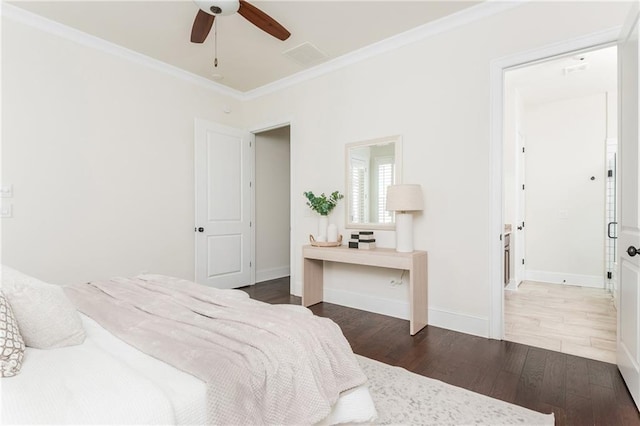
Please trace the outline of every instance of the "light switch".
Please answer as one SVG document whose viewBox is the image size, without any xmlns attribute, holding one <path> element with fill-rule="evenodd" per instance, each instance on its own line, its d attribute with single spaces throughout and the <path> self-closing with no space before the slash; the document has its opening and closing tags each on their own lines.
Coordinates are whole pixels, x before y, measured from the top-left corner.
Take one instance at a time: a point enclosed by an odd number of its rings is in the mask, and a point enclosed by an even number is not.
<svg viewBox="0 0 640 426">
<path fill-rule="evenodd" d="M 0 197 L 3 198 L 9 198 L 13 197 L 13 188 L 12 184 L 4 184 L 0 185 Z"/>
<path fill-rule="evenodd" d="M 1 203 L 0 210 L 0 218 L 11 218 L 12 216 L 12 203 L 10 203 L 5 201 Z"/>
</svg>

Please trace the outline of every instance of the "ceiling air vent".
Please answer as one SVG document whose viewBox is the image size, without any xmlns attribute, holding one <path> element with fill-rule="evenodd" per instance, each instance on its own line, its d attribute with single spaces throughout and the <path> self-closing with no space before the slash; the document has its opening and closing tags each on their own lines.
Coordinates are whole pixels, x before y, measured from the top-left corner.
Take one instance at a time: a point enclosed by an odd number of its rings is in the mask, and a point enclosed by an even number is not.
<svg viewBox="0 0 640 426">
<path fill-rule="evenodd" d="M 299 64 L 305 66 L 309 66 L 317 64 L 328 58 L 328 55 L 318 49 L 313 44 L 306 42 L 283 52 L 283 55 L 293 60 Z"/>
<path fill-rule="evenodd" d="M 589 63 L 581 63 L 581 64 L 570 66 L 564 67 L 563 70 L 564 75 L 566 76 L 573 73 L 585 71 L 589 68 Z"/>
</svg>

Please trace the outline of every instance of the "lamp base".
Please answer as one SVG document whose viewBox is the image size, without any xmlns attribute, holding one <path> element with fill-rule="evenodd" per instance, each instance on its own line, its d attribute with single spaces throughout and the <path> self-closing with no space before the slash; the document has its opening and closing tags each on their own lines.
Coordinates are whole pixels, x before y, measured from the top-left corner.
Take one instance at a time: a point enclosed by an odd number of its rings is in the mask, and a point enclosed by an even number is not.
<svg viewBox="0 0 640 426">
<path fill-rule="evenodd" d="M 412 221 L 413 217 L 411 213 L 401 213 L 397 212 L 395 217 L 396 223 L 396 251 L 406 253 L 414 251 L 413 246 L 413 226 Z"/>
</svg>

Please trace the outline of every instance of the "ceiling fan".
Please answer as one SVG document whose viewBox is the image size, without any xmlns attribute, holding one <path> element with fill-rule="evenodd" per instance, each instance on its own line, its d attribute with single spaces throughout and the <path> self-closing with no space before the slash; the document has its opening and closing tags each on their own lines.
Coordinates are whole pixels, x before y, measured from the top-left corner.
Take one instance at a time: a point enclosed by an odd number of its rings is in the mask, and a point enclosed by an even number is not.
<svg viewBox="0 0 640 426">
<path fill-rule="evenodd" d="M 290 32 L 280 24 L 264 12 L 244 0 L 194 0 L 200 9 L 197 14 L 194 21 L 191 34 L 191 42 L 196 43 L 203 43 L 207 37 L 213 25 L 216 16 L 233 14 L 237 12 L 251 23 L 279 40 L 285 40 L 290 36 Z"/>
</svg>

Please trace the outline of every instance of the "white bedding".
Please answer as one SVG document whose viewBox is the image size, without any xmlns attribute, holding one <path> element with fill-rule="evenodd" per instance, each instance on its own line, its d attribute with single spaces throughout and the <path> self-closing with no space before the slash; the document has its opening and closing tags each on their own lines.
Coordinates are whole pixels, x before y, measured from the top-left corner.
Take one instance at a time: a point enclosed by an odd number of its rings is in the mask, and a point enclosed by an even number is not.
<svg viewBox="0 0 640 426">
<path fill-rule="evenodd" d="M 50 350 L 42 350 L 27 348 L 22 369 L 19 375 L 1 380 L 2 406 L 0 419 L 3 424 L 206 424 L 206 387 L 204 382 L 165 363 L 149 356 L 118 339 L 88 317 L 81 315 L 87 338 L 82 345 Z M 343 395 L 335 406 L 333 411 L 323 424 L 373 420 L 375 409 L 368 388 L 364 385 Z"/>
<path fill-rule="evenodd" d="M 205 387 L 203 382 L 164 363 L 146 355 L 113 336 L 88 317 L 81 315 L 87 338 L 82 345 L 50 350 L 26 349 L 22 371 L 10 380 L 2 380 L 2 423 L 94 424 L 206 424 L 204 401 Z"/>
</svg>

